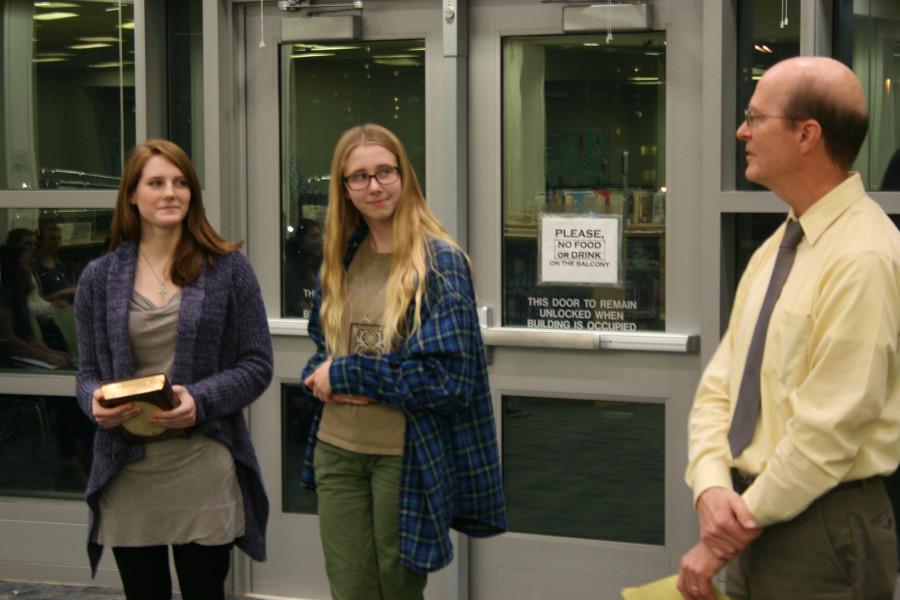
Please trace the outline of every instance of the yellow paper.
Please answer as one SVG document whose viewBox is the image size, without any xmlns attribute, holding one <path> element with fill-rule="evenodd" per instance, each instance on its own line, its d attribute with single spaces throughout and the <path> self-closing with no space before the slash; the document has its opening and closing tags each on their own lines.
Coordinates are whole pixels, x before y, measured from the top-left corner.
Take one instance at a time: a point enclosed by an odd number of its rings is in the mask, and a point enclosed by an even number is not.
<svg viewBox="0 0 900 600">
<path fill-rule="evenodd" d="M 626 588 L 622 590 L 622 596 L 624 600 L 684 600 L 681 594 L 677 589 L 677 575 L 673 575 L 639 587 Z M 728 600 L 728 597 L 714 586 L 712 586 L 713 591 L 717 600 Z"/>
</svg>

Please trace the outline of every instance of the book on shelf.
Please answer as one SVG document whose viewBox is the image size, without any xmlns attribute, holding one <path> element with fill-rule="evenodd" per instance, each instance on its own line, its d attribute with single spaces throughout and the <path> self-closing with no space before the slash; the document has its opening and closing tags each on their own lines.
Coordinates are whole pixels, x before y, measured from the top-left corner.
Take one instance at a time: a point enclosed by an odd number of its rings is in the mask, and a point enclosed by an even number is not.
<svg viewBox="0 0 900 600">
<path fill-rule="evenodd" d="M 175 394 L 165 374 L 159 374 L 104 382 L 101 386 L 103 397 L 99 404 L 107 409 L 131 402 L 140 408 L 141 412 L 118 427 L 123 437 L 130 443 L 141 444 L 185 435 L 186 429 L 172 429 L 150 423 L 149 419 L 152 415 L 164 410 L 170 410 L 176 406 Z"/>
</svg>

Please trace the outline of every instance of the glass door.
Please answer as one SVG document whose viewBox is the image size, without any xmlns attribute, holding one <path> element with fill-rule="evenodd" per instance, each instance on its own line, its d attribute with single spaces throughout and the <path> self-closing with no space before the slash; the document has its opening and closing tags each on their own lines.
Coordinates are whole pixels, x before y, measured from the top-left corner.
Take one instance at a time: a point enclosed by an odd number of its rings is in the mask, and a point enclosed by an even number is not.
<svg viewBox="0 0 900 600">
<path fill-rule="evenodd" d="M 672 73 L 699 69 L 690 42 L 702 37 L 699 1 L 680 3 L 677 11 L 657 4 L 645 31 L 607 31 L 607 18 L 596 19 L 596 30 L 563 31 L 563 5 L 519 2 L 498 4 L 484 0 L 471 3 L 469 134 L 470 251 L 488 326 L 484 335 L 492 350 L 491 380 L 500 423 L 504 480 L 511 532 L 495 538 L 471 541 L 470 593 L 474 599 L 617 598 L 621 589 L 677 572 L 679 558 L 695 537 L 696 521 L 682 476 L 686 457 L 685 424 L 700 366 L 690 333 L 699 331 L 699 315 L 687 281 L 699 276 L 689 257 L 699 230 L 698 173 L 685 150 L 699 140 L 700 87 L 669 85 Z"/>
<path fill-rule="evenodd" d="M 276 351 L 275 379 L 267 394 L 251 408 L 251 430 L 264 473 L 271 506 L 268 534 L 268 562 L 249 564 L 244 571 L 248 591 L 267 595 L 328 599 L 329 593 L 319 536 L 315 494 L 300 487 L 300 475 L 314 406 L 301 394 L 299 374 L 315 348 L 305 335 L 311 296 L 322 257 L 322 242 L 332 150 L 341 133 L 352 126 L 373 121 L 392 129 L 404 143 L 426 193 L 441 178 L 439 141 L 426 137 L 426 131 L 435 130 L 441 104 L 440 81 L 428 66 L 440 52 L 440 10 L 428 2 L 407 2 L 402 4 L 366 3 L 366 9 L 308 16 L 266 5 L 261 18 L 258 5 L 243 8 L 244 56 L 247 94 L 246 125 L 248 251 L 263 289 Z M 322 39 L 324 27 L 314 27 L 311 37 L 297 31 L 297 26 L 355 18 L 360 19 L 356 29 L 365 35 L 354 37 L 352 25 L 345 35 Z M 446 598 L 447 574 L 456 568 L 452 566 L 429 579 L 427 598 Z"/>
</svg>

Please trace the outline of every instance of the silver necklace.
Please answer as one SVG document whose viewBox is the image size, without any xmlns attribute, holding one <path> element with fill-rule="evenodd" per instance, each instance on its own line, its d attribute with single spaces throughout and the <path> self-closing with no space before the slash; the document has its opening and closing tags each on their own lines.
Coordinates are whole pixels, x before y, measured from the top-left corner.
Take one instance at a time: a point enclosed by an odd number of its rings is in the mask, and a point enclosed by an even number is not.
<svg viewBox="0 0 900 600">
<path fill-rule="evenodd" d="M 158 292 L 161 302 L 164 301 L 168 293 L 167 285 L 166 285 L 168 277 L 164 278 L 157 274 L 145 253 L 141 252 L 141 255 L 144 259 L 149 269 L 160 285 Z M 168 263 L 168 259 L 163 266 L 163 272 L 165 272 L 165 267 Z"/>
</svg>

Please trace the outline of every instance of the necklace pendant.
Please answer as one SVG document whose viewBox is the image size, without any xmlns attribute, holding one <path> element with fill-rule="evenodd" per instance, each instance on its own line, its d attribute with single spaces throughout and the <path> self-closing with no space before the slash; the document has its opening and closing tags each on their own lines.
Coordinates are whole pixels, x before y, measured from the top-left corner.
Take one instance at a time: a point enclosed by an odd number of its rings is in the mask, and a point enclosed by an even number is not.
<svg viewBox="0 0 900 600">
<path fill-rule="evenodd" d="M 167 294 L 167 289 L 165 285 L 166 284 L 162 284 L 160 288 L 158 293 L 160 297 L 161 300 L 165 300 L 165 298 Z"/>
</svg>

